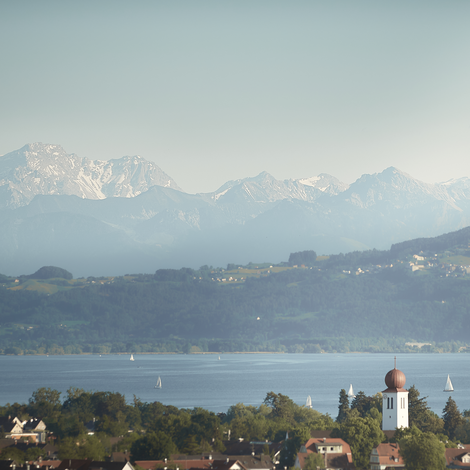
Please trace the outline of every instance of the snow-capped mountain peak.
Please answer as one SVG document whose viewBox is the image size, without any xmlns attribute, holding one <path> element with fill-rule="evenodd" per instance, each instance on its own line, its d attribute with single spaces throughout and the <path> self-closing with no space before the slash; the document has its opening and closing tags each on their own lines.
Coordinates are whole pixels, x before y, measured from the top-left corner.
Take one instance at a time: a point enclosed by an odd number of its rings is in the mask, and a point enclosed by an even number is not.
<svg viewBox="0 0 470 470">
<path fill-rule="evenodd" d="M 0 202 L 0 207 L 17 207 L 27 204 L 37 195 L 76 195 L 82 198 L 91 199 L 103 199 L 109 197 L 133 197 L 147 190 L 152 186 L 158 185 L 180 190 L 177 184 L 153 162 L 149 162 L 140 156 L 124 157 L 107 161 L 93 160 L 68 153 L 59 145 L 36 143 L 26 145 L 18 150 L 7 154 L 0 158 L 0 187 L 5 187 L 4 200 Z"/>
</svg>

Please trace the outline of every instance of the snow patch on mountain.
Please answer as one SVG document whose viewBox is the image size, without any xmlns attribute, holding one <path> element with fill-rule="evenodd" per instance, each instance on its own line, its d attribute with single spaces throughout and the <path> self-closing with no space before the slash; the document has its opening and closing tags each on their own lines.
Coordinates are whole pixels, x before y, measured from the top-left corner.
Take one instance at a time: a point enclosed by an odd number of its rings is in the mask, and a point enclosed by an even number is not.
<svg viewBox="0 0 470 470">
<path fill-rule="evenodd" d="M 317 177 L 313 177 L 304 179 L 297 180 L 299 181 L 299 183 L 309 186 L 315 187 L 315 183 L 321 178 L 319 176 L 315 176 Z"/>
<path fill-rule="evenodd" d="M 348 188 L 347 184 L 343 183 L 336 178 L 327 174 L 323 173 L 313 177 L 295 180 L 297 183 L 314 188 L 322 192 L 334 195 L 338 194 L 344 191 Z"/>
</svg>

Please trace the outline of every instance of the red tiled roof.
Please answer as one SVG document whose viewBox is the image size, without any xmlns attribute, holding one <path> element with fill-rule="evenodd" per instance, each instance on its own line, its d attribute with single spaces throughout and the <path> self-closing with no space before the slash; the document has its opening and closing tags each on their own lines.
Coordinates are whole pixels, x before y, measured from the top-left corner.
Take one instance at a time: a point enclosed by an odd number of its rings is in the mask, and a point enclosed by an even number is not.
<svg viewBox="0 0 470 470">
<path fill-rule="evenodd" d="M 207 459 L 203 460 L 199 459 L 200 460 L 169 460 L 166 462 L 162 460 L 135 461 L 135 464 L 147 470 L 152 470 L 157 467 L 163 467 L 175 464 L 182 470 L 188 470 L 191 468 L 210 469 L 213 460 L 209 460 Z"/>
<path fill-rule="evenodd" d="M 300 468 L 303 468 L 305 461 L 309 454 L 313 453 L 317 453 L 316 449 L 316 445 L 327 447 L 340 444 L 342 447 L 343 453 L 333 452 L 327 452 L 321 455 L 326 455 L 328 468 L 333 468 L 354 469 L 350 447 L 345 441 L 339 438 L 311 438 L 306 442 L 305 447 L 307 451 L 306 453 L 298 453 Z"/>
<path fill-rule="evenodd" d="M 326 452 L 328 453 L 324 454 L 318 454 L 324 457 L 326 454 L 327 463 L 327 468 L 338 468 L 352 470 L 355 468 L 353 463 L 351 454 Z M 310 452 L 308 453 L 298 453 L 297 455 L 299 462 L 300 468 L 304 468 L 305 461 L 309 455 L 314 452 Z"/>
<path fill-rule="evenodd" d="M 446 465 L 448 466 L 453 465 L 449 468 L 470 468 L 470 463 L 466 463 L 462 462 L 462 457 L 468 454 L 470 455 L 470 445 L 463 445 L 462 448 L 446 448 L 445 451 Z"/>
<path fill-rule="evenodd" d="M 316 452 L 316 445 L 322 445 L 326 446 L 335 444 L 341 444 L 343 449 L 343 453 L 351 453 L 350 446 L 343 440 L 339 438 L 334 438 L 328 437 L 330 438 L 310 438 L 305 444 L 306 450 L 307 448 L 307 453 Z"/>
<path fill-rule="evenodd" d="M 375 449 L 379 458 L 380 465 L 385 465 L 388 467 L 404 467 L 405 464 L 402 457 L 399 454 L 399 445 L 396 443 L 380 443 Z M 371 463 L 377 463 L 372 461 L 371 461 Z"/>
<path fill-rule="evenodd" d="M 91 460 L 85 459 L 63 459 L 57 468 L 61 470 L 72 469 L 77 469 L 87 463 L 91 463 Z"/>
</svg>

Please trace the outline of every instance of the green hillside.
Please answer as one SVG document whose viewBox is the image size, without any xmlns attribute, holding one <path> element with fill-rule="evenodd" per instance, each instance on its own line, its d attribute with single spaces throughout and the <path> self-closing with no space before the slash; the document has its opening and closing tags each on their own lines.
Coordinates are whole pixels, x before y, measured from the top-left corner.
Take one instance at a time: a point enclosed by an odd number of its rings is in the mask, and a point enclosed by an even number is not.
<svg viewBox="0 0 470 470">
<path fill-rule="evenodd" d="M 225 269 L 204 266 L 199 269 L 158 270 L 153 274 L 142 274 L 111 278 L 63 279 L 34 279 L 30 276 L 0 277 L 0 352 L 7 354 L 41 353 L 198 352 L 243 351 L 318 352 L 347 351 L 467 351 L 468 336 L 462 326 L 469 322 L 470 276 L 467 272 L 469 230 L 465 230 L 437 238 L 441 252 L 421 250 L 420 241 L 412 241 L 388 251 L 371 251 L 312 258 L 312 251 L 293 254 L 288 262 L 275 266 L 268 263 L 245 266 L 230 265 Z M 434 247 L 428 238 L 422 240 L 423 247 Z M 420 348 L 405 343 L 425 343 Z"/>
</svg>

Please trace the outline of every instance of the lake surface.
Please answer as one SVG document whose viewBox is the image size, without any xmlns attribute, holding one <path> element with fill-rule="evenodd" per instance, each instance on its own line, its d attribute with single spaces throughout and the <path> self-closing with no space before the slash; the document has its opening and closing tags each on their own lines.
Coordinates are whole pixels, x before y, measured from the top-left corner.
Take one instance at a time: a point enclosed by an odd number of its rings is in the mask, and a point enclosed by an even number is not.
<svg viewBox="0 0 470 470">
<path fill-rule="evenodd" d="M 386 373 L 394 367 L 394 354 L 220 354 L 199 355 L 135 355 L 134 363 L 125 355 L 36 356 L 0 356 L 0 405 L 16 402 L 27 403 L 33 392 L 40 387 L 49 387 L 62 392 L 62 399 L 66 398 L 66 390 L 72 386 L 91 391 L 109 391 L 124 394 L 128 402 L 132 402 L 134 394 L 144 402 L 158 401 L 181 408 L 201 407 L 216 412 L 225 412 L 232 404 L 241 403 L 259 406 L 270 391 L 286 395 L 299 404 L 305 404 L 308 394 L 312 399 L 313 408 L 323 413 L 329 413 L 334 419 L 337 415 L 339 392 L 352 384 L 356 393 L 361 390 L 367 395 L 372 395 L 386 388 L 384 381 Z M 451 394 L 461 411 L 470 408 L 470 354 L 397 354 L 397 368 L 406 374 L 406 389 L 415 384 L 434 412 L 440 416 L 450 393 L 442 392 L 449 373 L 455 389 Z M 154 388 L 159 375 L 162 381 L 162 389 Z"/>
</svg>

